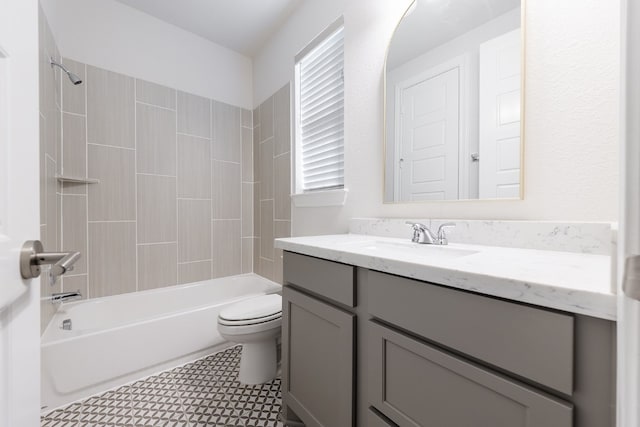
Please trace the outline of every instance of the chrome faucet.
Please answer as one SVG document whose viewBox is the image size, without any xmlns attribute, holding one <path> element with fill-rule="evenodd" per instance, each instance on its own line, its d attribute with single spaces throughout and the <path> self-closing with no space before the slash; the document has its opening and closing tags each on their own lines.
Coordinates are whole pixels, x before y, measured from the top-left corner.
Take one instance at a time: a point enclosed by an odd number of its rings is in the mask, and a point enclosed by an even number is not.
<svg viewBox="0 0 640 427">
<path fill-rule="evenodd" d="M 57 303 L 61 303 L 76 300 L 82 298 L 81 292 L 79 290 L 71 292 L 53 293 L 50 298 L 51 302 L 55 304 Z"/>
<path fill-rule="evenodd" d="M 452 222 L 441 224 L 435 234 L 424 224 L 407 221 L 406 224 L 410 225 L 413 229 L 412 242 L 420 244 L 447 245 L 449 240 L 446 237 L 445 228 L 456 227 L 456 224 Z"/>
</svg>

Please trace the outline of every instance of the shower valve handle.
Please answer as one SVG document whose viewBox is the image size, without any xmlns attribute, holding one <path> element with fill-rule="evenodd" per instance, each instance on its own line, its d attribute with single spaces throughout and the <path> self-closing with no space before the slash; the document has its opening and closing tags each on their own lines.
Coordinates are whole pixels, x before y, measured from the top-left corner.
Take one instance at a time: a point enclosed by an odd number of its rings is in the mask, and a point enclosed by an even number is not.
<svg viewBox="0 0 640 427">
<path fill-rule="evenodd" d="M 41 272 L 41 265 L 51 265 L 51 275 L 54 277 L 60 276 L 73 269 L 73 265 L 81 256 L 80 252 L 44 252 L 44 248 L 42 244 L 39 240 L 25 241 L 20 254 L 20 270 L 22 278 L 27 279 L 38 278 Z"/>
</svg>

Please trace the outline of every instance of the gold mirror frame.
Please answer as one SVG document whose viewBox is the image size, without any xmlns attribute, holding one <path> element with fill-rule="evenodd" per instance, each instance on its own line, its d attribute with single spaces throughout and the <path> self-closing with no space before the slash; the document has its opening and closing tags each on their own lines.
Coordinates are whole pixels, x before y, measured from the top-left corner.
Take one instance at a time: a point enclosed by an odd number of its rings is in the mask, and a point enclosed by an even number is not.
<svg viewBox="0 0 640 427">
<path fill-rule="evenodd" d="M 521 51 L 520 58 L 521 73 L 520 82 L 521 91 L 520 104 L 520 189 L 518 198 L 455 199 L 442 200 L 412 201 L 387 201 L 385 191 L 387 176 L 386 158 L 388 145 L 387 142 L 387 63 L 392 40 L 402 22 L 414 3 L 419 0 L 414 0 L 408 5 L 394 29 L 388 43 L 385 55 L 383 74 L 383 156 L 383 169 L 382 196 L 383 204 L 391 204 L 395 205 L 408 204 L 472 202 L 508 202 L 524 200 L 525 184 L 524 176 L 525 170 L 525 127 L 526 117 L 525 110 L 526 88 L 526 6 L 527 0 L 520 0 L 520 22 L 521 36 L 520 47 Z"/>
</svg>

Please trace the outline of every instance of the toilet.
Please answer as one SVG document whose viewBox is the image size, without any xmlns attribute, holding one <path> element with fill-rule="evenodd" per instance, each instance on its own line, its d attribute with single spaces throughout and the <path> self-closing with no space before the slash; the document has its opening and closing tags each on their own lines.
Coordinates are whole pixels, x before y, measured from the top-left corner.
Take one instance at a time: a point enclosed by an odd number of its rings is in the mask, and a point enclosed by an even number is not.
<svg viewBox="0 0 640 427">
<path fill-rule="evenodd" d="M 281 333 L 282 301 L 281 296 L 276 294 L 271 294 L 250 298 L 234 304 L 222 310 L 218 317 L 218 331 L 226 340 L 243 345 L 242 350 L 238 381 L 245 384 L 258 384 L 268 382 L 274 379 L 277 373 L 277 339 Z"/>
</svg>

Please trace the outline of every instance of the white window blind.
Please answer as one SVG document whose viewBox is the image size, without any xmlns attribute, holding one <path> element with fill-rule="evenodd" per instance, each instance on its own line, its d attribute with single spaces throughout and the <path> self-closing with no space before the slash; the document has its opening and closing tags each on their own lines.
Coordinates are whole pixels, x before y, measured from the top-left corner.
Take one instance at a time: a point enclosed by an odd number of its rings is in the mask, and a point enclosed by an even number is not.
<svg viewBox="0 0 640 427">
<path fill-rule="evenodd" d="M 299 140 L 297 145 L 299 152 L 297 153 L 298 169 L 297 178 L 301 181 L 297 185 L 298 189 L 305 192 L 338 188 L 344 187 L 344 80 L 343 76 L 344 60 L 344 43 L 343 26 L 340 26 L 297 59 L 296 68 L 296 88 L 297 124 L 296 135 Z"/>
</svg>

